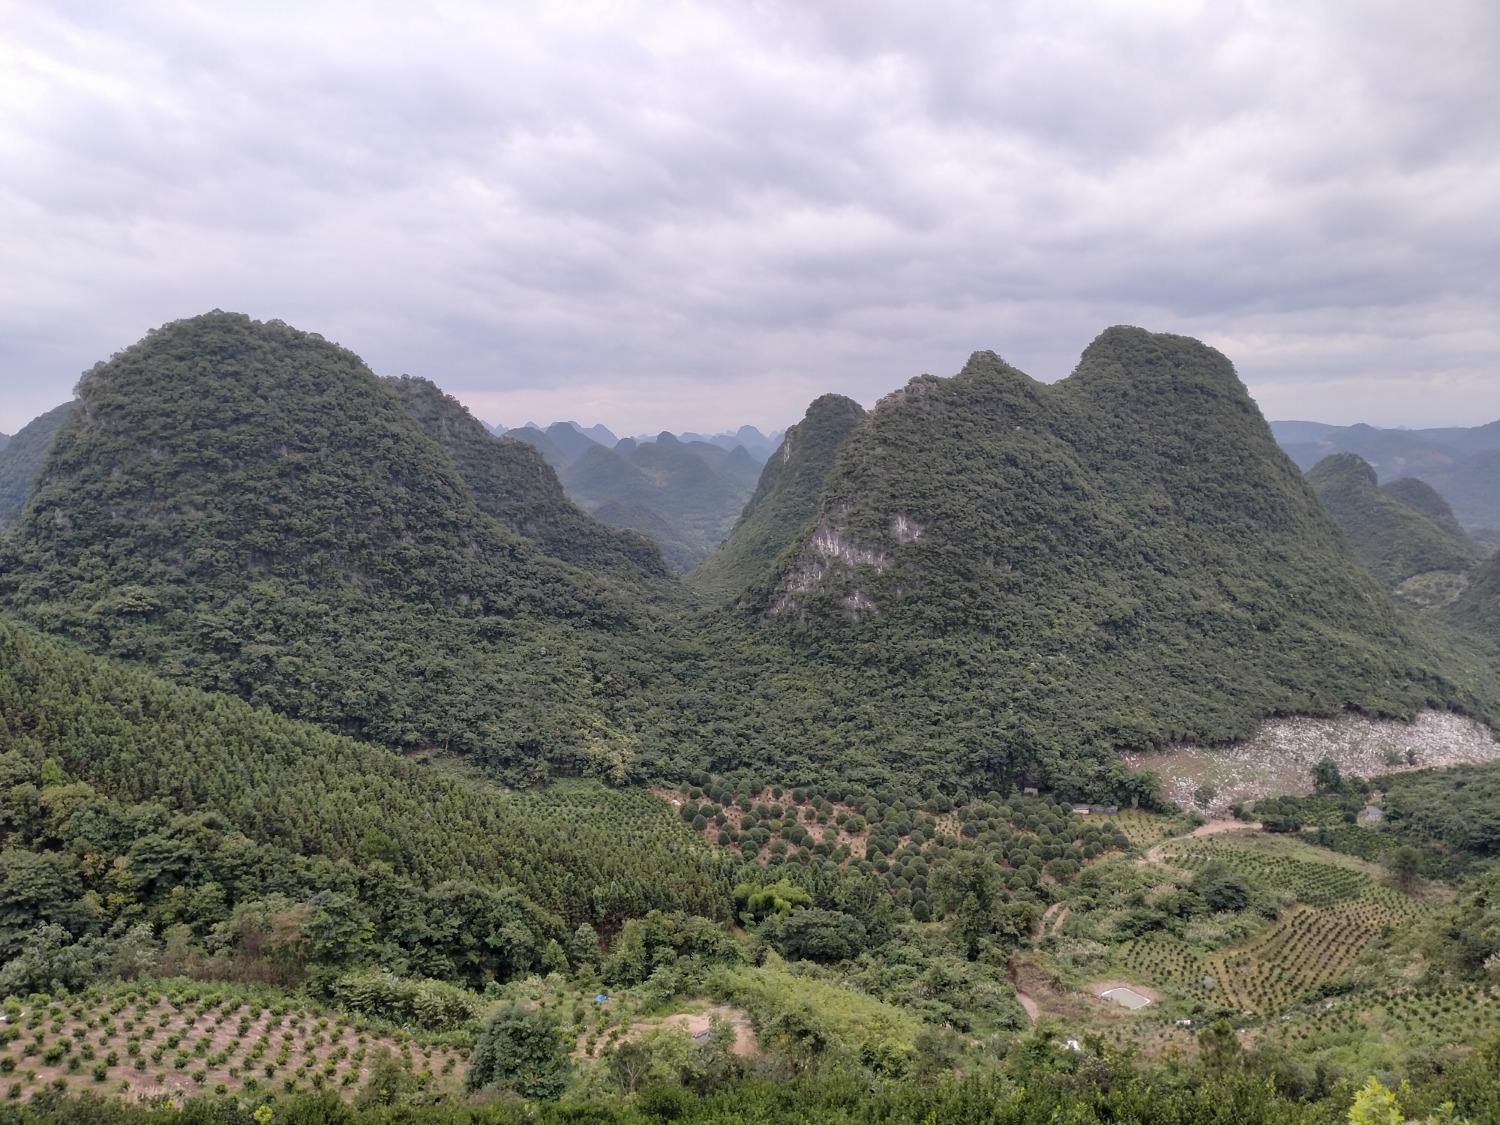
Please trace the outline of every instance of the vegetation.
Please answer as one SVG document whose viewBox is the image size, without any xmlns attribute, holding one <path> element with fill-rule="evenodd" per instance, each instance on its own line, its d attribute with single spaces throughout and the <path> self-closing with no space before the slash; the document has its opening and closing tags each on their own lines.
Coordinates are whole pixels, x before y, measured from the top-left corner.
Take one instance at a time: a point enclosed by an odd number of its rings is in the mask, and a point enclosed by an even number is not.
<svg viewBox="0 0 1500 1125">
<path fill-rule="evenodd" d="M 667 574 L 667 566 L 656 545 L 640 534 L 601 525 L 584 514 L 564 494 L 560 483 L 535 448 L 521 441 L 494 438 L 464 407 L 427 380 L 405 376 L 387 381 L 430 438 L 439 444 L 470 489 L 479 508 L 523 536 L 535 541 L 547 554 L 586 569 L 618 573 L 632 580 Z"/>
<path fill-rule="evenodd" d="M 1484 425 L 1413 430 L 1379 429 L 1363 424 L 1341 427 L 1301 423 L 1273 423 L 1278 439 L 1291 457 L 1305 470 L 1332 454 L 1346 452 L 1358 455 L 1374 467 L 1381 480 L 1393 483 L 1399 478 L 1417 478 L 1438 493 L 1466 529 L 1500 528 L 1500 421 Z M 1391 493 L 1406 503 L 1410 497 Z"/>
<path fill-rule="evenodd" d="M 741 446 L 729 451 L 707 442 L 683 442 L 665 431 L 650 443 L 624 439 L 612 451 L 596 444 L 560 472 L 569 494 L 603 521 L 635 529 L 656 538 L 667 557 L 678 569 L 685 570 L 706 559 L 722 542 L 748 498 L 762 465 Z"/>
<path fill-rule="evenodd" d="M 0 448 L 0 528 L 7 527 L 17 519 L 29 494 L 41 472 L 45 458 L 61 426 L 68 420 L 75 404 L 69 402 L 52 409 L 30 422 Z"/>
<path fill-rule="evenodd" d="M 453 1095 L 464 1071 L 467 1047 L 449 1037 L 435 1036 L 314 1006 L 267 987 L 214 986 L 180 980 L 124 984 L 79 995 L 36 995 L 11 1003 L 6 1041 L 0 1045 L 0 1080 L 34 1093 L 62 1089 L 78 1094 L 122 1096 L 131 1100 L 202 1097 L 216 1090 L 266 1099 L 326 1091 L 347 1097 L 369 1087 L 383 1058 L 396 1059 L 407 1081 L 407 1100 Z"/>
<path fill-rule="evenodd" d="M 636 588 L 558 561 L 480 509 L 468 484 L 404 406 L 400 394 L 347 351 L 282 325 L 217 312 L 167 326 L 83 376 L 77 409 L 58 435 L 39 485 L 3 546 L 3 599 L 33 622 L 114 655 L 146 663 L 181 683 L 238 696 L 364 739 L 404 748 L 435 747 L 481 757 L 494 771 L 517 781 L 611 767 L 634 740 L 618 710 L 632 675 L 619 667 L 627 630 L 648 628 Z"/>
<path fill-rule="evenodd" d="M 1500 668 L 1500 555 L 1492 555 L 1472 573 L 1466 589 L 1449 610 L 1450 620 L 1481 638 L 1489 650 L 1496 666 Z"/>
<path fill-rule="evenodd" d="M 293 980 L 367 963 L 473 985 L 567 962 L 551 943 L 566 943 L 581 923 L 606 931 L 653 908 L 686 909 L 711 918 L 728 916 L 731 872 L 651 795 L 574 782 L 538 794 L 504 795 L 478 778 L 454 776 L 230 699 L 180 688 L 61 647 L 17 626 L 0 624 L 0 771 L 7 794 L 0 865 L 0 953 L 8 959 L 55 932 L 56 956 L 28 971 L 43 984 L 84 951 L 91 957 L 81 976 L 131 953 L 138 923 L 159 937 L 174 927 L 181 957 L 215 963 L 217 972 L 250 979 Z"/>
<path fill-rule="evenodd" d="M 1500 763 L 1395 774 L 1363 781 L 1346 780 L 1336 792 L 1313 798 L 1284 797 L 1257 802 L 1252 814 L 1277 831 L 1298 832 L 1312 827 L 1320 845 L 1404 870 L 1408 880 L 1416 876 L 1451 881 L 1484 870 L 1500 860 Z M 1379 793 L 1380 820 L 1356 825 L 1367 802 Z"/>
<path fill-rule="evenodd" d="M 836 396 L 816 402 L 762 482 L 720 564 L 695 575 L 702 612 L 647 541 L 602 526 L 571 505 L 536 450 L 493 438 L 428 382 L 376 379 L 350 354 L 284 326 L 218 313 L 170 326 L 87 375 L 20 520 L 0 544 L 0 811 L 0 1076 L 6 1121 L 150 1120 L 168 1110 L 201 1121 L 1194 1121 L 1495 1120 L 1500 1021 L 1500 872 L 1489 871 L 1494 768 L 1360 780 L 1326 757 L 1311 797 L 1263 801 L 1249 814 L 1282 831 L 1187 835 L 1203 818 L 1168 806 L 1153 775 L 1125 772 L 1115 748 L 1235 735 L 1271 711 L 1489 709 L 1494 673 L 1433 622 L 1398 607 L 1355 563 L 1308 485 L 1277 450 L 1224 358 L 1182 339 L 1111 329 L 1064 383 L 1044 388 L 985 354 L 954 380 L 919 379 L 868 415 Z M 734 475 L 749 455 L 662 439 L 609 453 L 653 486 L 698 496 L 705 536 L 717 486 L 681 457 Z M 572 468 L 600 458 L 570 426 L 546 439 Z"/>
<path fill-rule="evenodd" d="M 1309 471 L 1307 479 L 1340 526 L 1355 557 L 1390 590 L 1415 576 L 1438 571 L 1464 574 L 1474 563 L 1474 551 L 1462 535 L 1439 525 L 1423 511 L 1404 502 L 1398 496 L 1412 494 L 1422 482 L 1412 482 L 1392 491 L 1378 487 L 1374 470 L 1355 453 L 1339 453 L 1326 458 Z M 1439 510 L 1442 500 L 1428 488 L 1419 501 L 1430 511 Z M 1444 522 L 1453 526 L 1451 511 Z"/>
</svg>

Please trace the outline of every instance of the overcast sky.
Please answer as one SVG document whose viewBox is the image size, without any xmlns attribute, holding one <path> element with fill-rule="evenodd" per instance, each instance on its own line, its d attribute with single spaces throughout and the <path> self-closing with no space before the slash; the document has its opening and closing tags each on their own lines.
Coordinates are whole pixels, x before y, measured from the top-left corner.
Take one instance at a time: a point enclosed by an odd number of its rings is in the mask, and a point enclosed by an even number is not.
<svg viewBox="0 0 1500 1125">
<path fill-rule="evenodd" d="M 990 348 L 1044 381 L 1066 376 L 1092 337 L 1114 322 L 1197 335 L 1228 353 L 1269 417 L 1386 424 L 1473 424 L 1500 417 L 1500 5 L 1491 0 L 926 3 L 399 3 L 4 2 L 0 18 L 0 432 L 67 398 L 80 372 L 160 323 L 219 307 L 316 331 L 360 353 L 379 374 L 425 374 L 492 422 L 601 421 L 620 432 L 788 425 L 818 393 L 839 390 L 867 404 L 919 373 L 953 374 L 973 349 Z"/>
</svg>

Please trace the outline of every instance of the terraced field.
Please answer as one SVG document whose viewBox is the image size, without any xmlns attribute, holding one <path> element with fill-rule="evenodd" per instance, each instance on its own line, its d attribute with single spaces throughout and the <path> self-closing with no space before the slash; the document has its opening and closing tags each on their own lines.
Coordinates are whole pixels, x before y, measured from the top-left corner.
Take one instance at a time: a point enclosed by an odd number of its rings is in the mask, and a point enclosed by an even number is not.
<svg viewBox="0 0 1500 1125">
<path fill-rule="evenodd" d="M 1215 862 L 1223 863 L 1236 873 L 1268 887 L 1288 890 L 1295 894 L 1299 902 L 1312 906 L 1325 907 L 1360 896 L 1376 885 L 1367 875 L 1346 868 L 1253 851 L 1214 839 L 1186 840 L 1179 845 L 1169 845 L 1162 852 L 1163 862 L 1197 873 Z"/>
<path fill-rule="evenodd" d="M 1336 978 L 1388 926 L 1399 924 L 1404 917 L 1374 902 L 1353 899 L 1328 908 L 1296 907 L 1247 943 L 1204 961 L 1205 972 L 1214 978 L 1221 1003 L 1234 1008 L 1263 1014 L 1281 1010 L 1313 989 Z"/>
<path fill-rule="evenodd" d="M 1372 996 L 1332 999 L 1267 1025 L 1261 1035 L 1296 1051 L 1318 1051 L 1363 1041 L 1384 1042 L 1397 1055 L 1421 1046 L 1448 1046 L 1457 1043 L 1478 1044 L 1491 1035 L 1500 1034 L 1500 985 L 1473 983 L 1441 985 L 1430 991 L 1403 990 Z"/>
<path fill-rule="evenodd" d="M 1321 863 L 1208 837 L 1171 842 L 1162 853 L 1162 862 L 1195 873 L 1217 862 L 1261 887 L 1292 892 L 1297 903 L 1251 937 L 1208 955 L 1175 938 L 1155 936 L 1126 943 L 1116 951 L 1119 966 L 1147 981 L 1171 988 L 1186 999 L 1209 1002 L 1256 1014 L 1276 1013 L 1298 1002 L 1310 992 L 1335 979 L 1387 929 L 1410 924 L 1429 908 L 1379 883 L 1363 870 L 1339 863 Z"/>
<path fill-rule="evenodd" d="M 1171 818 L 1158 814 L 1136 810 L 1126 809 L 1118 813 L 1095 818 L 1097 823 L 1113 825 L 1134 847 L 1147 847 L 1161 840 L 1166 834 L 1172 822 Z"/>
</svg>

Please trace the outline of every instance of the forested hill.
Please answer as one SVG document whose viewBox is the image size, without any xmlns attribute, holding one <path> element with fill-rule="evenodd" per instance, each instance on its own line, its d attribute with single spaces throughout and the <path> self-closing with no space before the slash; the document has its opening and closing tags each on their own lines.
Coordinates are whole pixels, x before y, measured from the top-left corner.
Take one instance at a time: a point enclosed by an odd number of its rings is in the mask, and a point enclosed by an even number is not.
<svg viewBox="0 0 1500 1125">
<path fill-rule="evenodd" d="M 1306 477 L 1341 527 L 1353 553 L 1384 585 L 1393 589 L 1415 576 L 1440 572 L 1463 574 L 1473 565 L 1477 552 L 1466 540 L 1445 503 L 1431 488 L 1416 480 L 1398 481 L 1381 488 L 1373 468 L 1355 453 L 1338 453 L 1325 458 L 1309 471 Z M 1448 525 L 1443 528 L 1423 511 L 1401 500 L 1408 495 Z"/>
<path fill-rule="evenodd" d="M 713 599 L 731 598 L 750 586 L 799 535 L 815 516 L 822 486 L 840 445 L 867 413 L 856 401 L 831 393 L 812 402 L 802 422 L 788 429 L 781 445 L 764 466 L 756 490 L 724 545 L 688 576 L 689 585 Z"/>
<path fill-rule="evenodd" d="M 457 401 L 428 380 L 404 376 L 386 380 L 428 435 L 440 445 L 471 490 L 480 509 L 536 543 L 548 554 L 585 568 L 616 572 L 631 580 L 665 576 L 669 571 L 657 545 L 639 532 L 609 527 L 590 518 L 566 497 L 556 475 L 535 446 L 516 440 L 495 437 Z"/>
<path fill-rule="evenodd" d="M 401 396 L 348 351 L 282 324 L 218 312 L 167 325 L 82 377 L 77 408 L 59 434 L 22 518 L 4 538 L 0 598 L 32 621 L 103 651 L 149 664 L 178 681 L 243 697 L 375 742 L 478 753 L 505 776 L 532 781 L 554 770 L 617 769 L 622 750 L 616 710 L 628 687 L 616 659 L 644 612 L 632 587 L 557 561 L 480 509 L 463 477 L 403 405 Z"/>
<path fill-rule="evenodd" d="M 52 409 L 27 424 L 0 451 L 0 529 L 9 526 L 18 517 L 31 490 L 40 474 L 44 460 L 58 431 L 71 414 L 74 403 L 68 402 Z"/>
<path fill-rule="evenodd" d="M 1069 797 L 1128 792 L 1112 749 L 1183 739 L 1222 740 L 1246 734 L 1267 713 L 1338 713 L 1348 707 L 1402 715 L 1424 706 L 1460 706 L 1489 714 L 1497 692 L 1484 664 L 1455 652 L 1393 602 L 1348 553 L 1333 522 L 1273 437 L 1225 356 L 1191 339 L 1114 327 L 1091 344 L 1071 378 L 1043 386 L 986 351 L 951 380 L 922 376 L 888 397 L 845 441 L 824 484 L 814 525 L 735 609 L 712 617 L 704 647 L 737 655 L 702 685 L 716 706 L 719 753 L 776 761 L 783 775 L 856 774 L 873 780 L 905 774 L 1051 780 Z M 751 714 L 786 716 L 746 734 Z"/>
</svg>

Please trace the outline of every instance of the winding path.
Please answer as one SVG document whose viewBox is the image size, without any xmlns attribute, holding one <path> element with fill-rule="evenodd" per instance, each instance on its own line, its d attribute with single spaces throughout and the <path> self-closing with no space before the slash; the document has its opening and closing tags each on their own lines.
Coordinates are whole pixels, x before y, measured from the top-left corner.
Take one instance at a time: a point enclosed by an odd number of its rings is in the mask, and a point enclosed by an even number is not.
<svg viewBox="0 0 1500 1125">
<path fill-rule="evenodd" d="M 1231 819 L 1210 820 L 1186 835 L 1171 837 L 1152 846 L 1141 858 L 1141 862 L 1146 863 L 1160 862 L 1162 850 L 1168 845 L 1189 838 L 1209 836 L 1239 830 L 1251 831 L 1261 829 L 1262 825 L 1258 822 L 1247 822 Z"/>
</svg>

